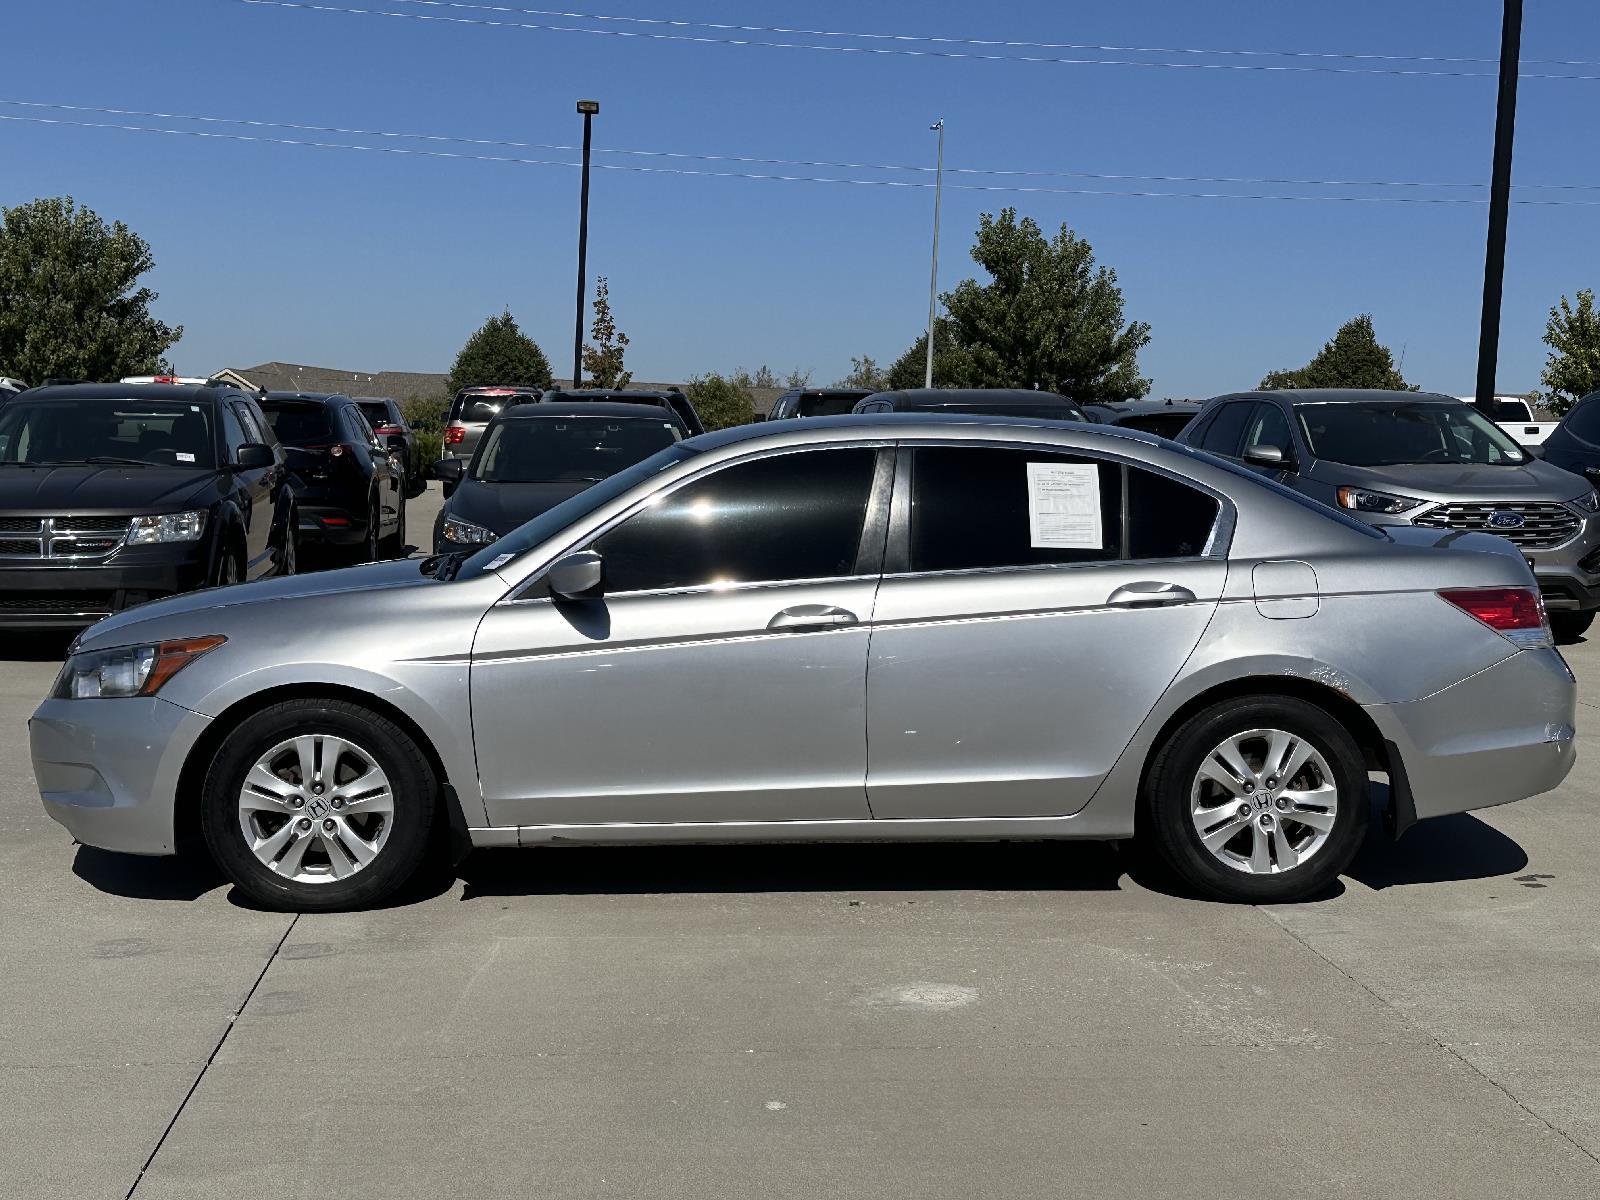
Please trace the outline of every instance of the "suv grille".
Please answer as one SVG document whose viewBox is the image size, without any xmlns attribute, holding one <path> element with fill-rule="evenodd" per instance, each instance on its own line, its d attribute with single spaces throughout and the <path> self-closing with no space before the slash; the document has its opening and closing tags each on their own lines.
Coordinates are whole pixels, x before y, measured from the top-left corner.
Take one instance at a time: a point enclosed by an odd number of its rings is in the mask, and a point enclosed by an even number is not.
<svg viewBox="0 0 1600 1200">
<path fill-rule="evenodd" d="M 14 559 L 52 560 L 97 558 L 109 555 L 121 546 L 129 531 L 130 519 L 104 516 L 60 516 L 56 517 L 0 517 L 0 557 Z"/>
<path fill-rule="evenodd" d="M 1579 519 L 1565 505 L 1553 502 L 1479 503 L 1445 505 L 1418 516 L 1413 523 L 1427 526 L 1486 532 L 1507 538 L 1520 548 L 1535 549 L 1554 547 L 1570 539 L 1578 531 Z M 1491 522 L 1494 514 L 1514 514 L 1522 519 L 1522 524 L 1514 527 L 1501 527 Z"/>
<path fill-rule="evenodd" d="M 40 592 L 36 593 L 16 593 L 0 596 L 0 615 L 23 615 L 106 616 L 115 611 L 114 594 L 107 592 Z"/>
</svg>

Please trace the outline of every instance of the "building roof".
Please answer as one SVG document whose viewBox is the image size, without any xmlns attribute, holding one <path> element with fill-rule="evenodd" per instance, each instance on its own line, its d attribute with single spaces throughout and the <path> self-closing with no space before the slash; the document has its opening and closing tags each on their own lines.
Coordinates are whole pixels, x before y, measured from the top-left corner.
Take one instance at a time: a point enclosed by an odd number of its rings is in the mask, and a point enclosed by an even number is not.
<svg viewBox="0 0 1600 1200">
<path fill-rule="evenodd" d="M 242 368 L 225 368 L 215 374 L 215 378 L 225 379 L 246 389 L 285 392 L 362 394 L 366 396 L 400 400 L 444 396 L 448 375 L 440 373 L 382 371 L 374 373 L 275 361 Z"/>
</svg>

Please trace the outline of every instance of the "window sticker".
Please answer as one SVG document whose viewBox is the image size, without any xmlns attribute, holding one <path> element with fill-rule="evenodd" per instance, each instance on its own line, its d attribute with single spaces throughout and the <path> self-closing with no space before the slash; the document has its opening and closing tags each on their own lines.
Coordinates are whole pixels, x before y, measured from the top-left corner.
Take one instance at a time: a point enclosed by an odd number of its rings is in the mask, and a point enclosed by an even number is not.
<svg viewBox="0 0 1600 1200">
<path fill-rule="evenodd" d="M 500 554 L 492 559 L 487 565 L 487 569 L 492 570 L 496 569 L 513 558 L 514 554 Z"/>
<path fill-rule="evenodd" d="M 189 463 L 194 463 L 196 459 L 195 453 L 183 452 L 175 452 L 175 457 L 178 462 Z"/>
<path fill-rule="evenodd" d="M 1029 500 L 1030 547 L 1037 549 L 1103 549 L 1102 525 L 1098 468 L 1095 464 L 1026 463 Z"/>
</svg>

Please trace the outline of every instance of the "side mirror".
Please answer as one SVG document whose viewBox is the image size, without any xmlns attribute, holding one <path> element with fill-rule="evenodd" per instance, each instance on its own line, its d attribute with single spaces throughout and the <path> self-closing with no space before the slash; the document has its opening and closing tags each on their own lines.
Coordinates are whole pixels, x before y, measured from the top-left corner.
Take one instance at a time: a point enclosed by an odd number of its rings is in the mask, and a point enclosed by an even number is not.
<svg viewBox="0 0 1600 1200">
<path fill-rule="evenodd" d="M 465 467 L 463 460 L 456 458 L 445 458 L 434 463 L 430 470 L 430 474 L 432 478 L 448 483 L 457 483 L 463 478 Z"/>
<path fill-rule="evenodd" d="M 241 470 L 255 470 L 269 468 L 275 465 L 276 458 L 270 446 L 258 443 L 248 443 L 239 447 L 236 453 L 235 466 Z"/>
<path fill-rule="evenodd" d="M 545 580 L 553 597 L 559 600 L 579 600 L 597 597 L 603 592 L 603 559 L 595 551 L 579 551 L 567 555 L 553 563 L 546 573 Z"/>
<path fill-rule="evenodd" d="M 1276 446 L 1256 444 L 1245 449 L 1243 457 L 1245 462 L 1252 466 L 1278 470 L 1288 469 L 1289 461 L 1282 449 Z"/>
</svg>

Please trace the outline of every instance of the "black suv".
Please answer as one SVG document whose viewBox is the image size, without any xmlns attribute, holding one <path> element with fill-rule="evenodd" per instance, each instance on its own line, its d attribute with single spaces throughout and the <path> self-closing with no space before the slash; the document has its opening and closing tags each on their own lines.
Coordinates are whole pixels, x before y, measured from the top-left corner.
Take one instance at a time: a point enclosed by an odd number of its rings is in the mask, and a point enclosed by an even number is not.
<svg viewBox="0 0 1600 1200">
<path fill-rule="evenodd" d="M 603 389 L 553 390 L 543 393 L 542 402 L 576 403 L 590 402 L 659 405 L 673 413 L 687 436 L 694 436 L 706 432 L 704 425 L 686 394 L 674 387 L 663 391 L 649 390 Z"/>
<path fill-rule="evenodd" d="M 284 455 L 251 396 L 224 386 L 81 384 L 33 389 L 12 399 L 0 411 L 0 625 L 13 628 L 81 627 L 135 604 L 176 593 L 296 570 L 294 497 L 285 472 Z"/>
<path fill-rule="evenodd" d="M 406 530 L 404 477 L 387 447 L 374 433 L 363 412 L 351 397 L 341 394 L 271 392 L 260 395 L 260 404 L 284 451 L 295 492 L 301 540 L 341 548 L 356 562 L 371 562 L 385 555 L 398 557 L 404 553 Z"/>
<path fill-rule="evenodd" d="M 374 432 L 391 450 L 400 454 L 407 499 L 414 499 L 426 489 L 430 464 L 422 460 L 417 435 L 406 420 L 398 403 L 394 399 L 375 397 L 354 397 L 355 402 L 366 417 Z"/>
<path fill-rule="evenodd" d="M 873 394 L 870 390 L 845 388 L 793 388 L 782 393 L 773 404 L 767 419 L 776 420 L 850 414 L 857 403 Z"/>
</svg>

